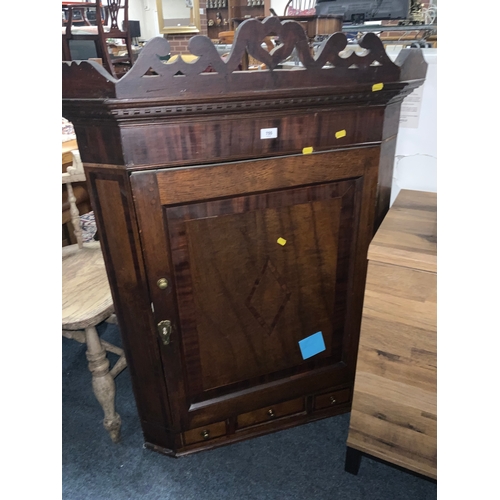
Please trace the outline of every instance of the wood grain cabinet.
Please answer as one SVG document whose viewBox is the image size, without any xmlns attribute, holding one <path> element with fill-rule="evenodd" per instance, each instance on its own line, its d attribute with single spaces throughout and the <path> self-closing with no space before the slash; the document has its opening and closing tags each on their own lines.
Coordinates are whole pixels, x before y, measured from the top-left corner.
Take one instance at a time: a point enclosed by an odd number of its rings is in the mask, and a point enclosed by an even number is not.
<svg viewBox="0 0 500 500">
<path fill-rule="evenodd" d="M 301 26 L 271 18 L 263 22 L 254 19 L 241 23 L 230 60 L 222 63 L 208 38 L 198 36 L 191 44 L 201 56 L 198 62 L 165 64 L 156 56 L 170 49 L 164 38 L 150 40 L 132 69 L 118 81 L 93 62 L 63 63 L 63 112 L 74 125 L 89 185 L 146 446 L 174 456 L 230 443 L 350 410 L 369 242 L 388 208 L 401 99 L 424 81 L 426 65 L 419 50 L 405 51 L 396 65 L 390 61 L 376 36 L 363 41 L 370 54 L 345 58 L 338 56 L 346 37 L 339 32 L 328 41 L 319 60 L 311 59 Z M 283 39 L 282 52 L 265 61 L 270 70 L 255 72 L 236 71 L 242 51 L 247 50 L 252 57 L 271 57 L 258 51 L 260 37 L 275 33 Z M 296 46 L 304 65 L 300 71 L 272 69 Z M 324 345 L 313 356 L 304 355 L 298 343 L 320 332 Z M 208 64 L 215 71 L 203 73 Z"/>
<path fill-rule="evenodd" d="M 378 458 L 433 479 L 437 479 L 437 461 L 436 342 L 436 193 L 402 190 L 369 247 L 369 262 L 350 425 L 347 444 L 346 470 L 357 474 L 362 454 Z"/>
</svg>

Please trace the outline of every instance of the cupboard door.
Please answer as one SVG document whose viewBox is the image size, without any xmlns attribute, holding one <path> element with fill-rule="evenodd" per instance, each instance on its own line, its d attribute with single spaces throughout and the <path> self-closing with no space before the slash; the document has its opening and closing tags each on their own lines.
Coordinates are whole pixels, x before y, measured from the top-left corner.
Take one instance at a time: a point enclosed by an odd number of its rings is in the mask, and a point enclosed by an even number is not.
<svg viewBox="0 0 500 500">
<path fill-rule="evenodd" d="M 197 403 L 341 362 L 344 342 L 347 297 L 352 253 L 356 231 L 356 179 L 318 185 L 165 208 L 174 274 L 189 404 Z M 303 359 L 298 341 L 321 331 L 326 349 L 311 358 Z"/>
<path fill-rule="evenodd" d="M 368 147 L 362 149 L 185 168 L 169 169 L 133 174 L 132 182 L 150 288 L 154 321 L 171 320 L 173 328 L 169 345 L 158 343 L 163 361 L 163 371 L 169 395 L 172 427 L 183 431 L 227 420 L 229 433 L 238 415 L 353 383 L 368 241 L 372 230 L 378 148 Z M 304 359 L 299 342 L 320 332 L 325 348 Z M 168 287 L 162 291 L 157 285 L 159 278 L 167 278 Z M 311 410 L 305 400 L 307 413 Z"/>
</svg>

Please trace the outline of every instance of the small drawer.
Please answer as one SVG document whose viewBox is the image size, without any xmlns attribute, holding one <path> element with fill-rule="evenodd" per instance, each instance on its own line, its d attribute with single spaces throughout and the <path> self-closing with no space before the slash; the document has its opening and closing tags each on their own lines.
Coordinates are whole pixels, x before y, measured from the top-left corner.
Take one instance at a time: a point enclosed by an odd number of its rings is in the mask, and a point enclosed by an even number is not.
<svg viewBox="0 0 500 500">
<path fill-rule="evenodd" d="M 214 438 L 222 436 L 226 434 L 226 425 L 225 421 L 223 422 L 219 422 L 212 424 L 194 429 L 184 432 L 184 441 L 186 445 L 210 440 Z"/>
<path fill-rule="evenodd" d="M 314 410 L 318 410 L 323 409 L 347 402 L 350 400 L 351 388 L 346 389 L 338 390 L 315 396 L 313 406 Z"/>
<path fill-rule="evenodd" d="M 243 428 L 274 420 L 290 415 L 304 411 L 304 399 L 302 398 L 297 399 L 269 406 L 250 412 L 238 415 L 237 420 L 237 428 Z"/>
</svg>

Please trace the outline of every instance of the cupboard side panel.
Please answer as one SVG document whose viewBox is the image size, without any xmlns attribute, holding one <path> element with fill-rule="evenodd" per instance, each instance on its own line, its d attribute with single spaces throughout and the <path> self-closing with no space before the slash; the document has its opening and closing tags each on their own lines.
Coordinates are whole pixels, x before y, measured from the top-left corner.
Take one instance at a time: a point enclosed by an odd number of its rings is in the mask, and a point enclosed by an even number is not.
<svg viewBox="0 0 500 500">
<path fill-rule="evenodd" d="M 161 443 L 167 448 L 172 448 L 172 444 L 162 429 L 168 420 L 168 403 L 167 398 L 151 310 L 149 295 L 131 191 L 128 182 L 128 175 L 125 171 L 110 170 L 86 166 L 86 170 L 92 205 L 95 211 L 96 221 L 102 244 L 104 259 L 131 378 L 135 397 L 144 435 L 147 441 Z"/>
<path fill-rule="evenodd" d="M 396 147 L 397 136 L 399 125 L 401 106 L 401 100 L 388 105 L 385 109 L 380 156 L 376 202 L 375 221 L 373 230 L 374 235 L 388 212 L 390 205 Z"/>
</svg>

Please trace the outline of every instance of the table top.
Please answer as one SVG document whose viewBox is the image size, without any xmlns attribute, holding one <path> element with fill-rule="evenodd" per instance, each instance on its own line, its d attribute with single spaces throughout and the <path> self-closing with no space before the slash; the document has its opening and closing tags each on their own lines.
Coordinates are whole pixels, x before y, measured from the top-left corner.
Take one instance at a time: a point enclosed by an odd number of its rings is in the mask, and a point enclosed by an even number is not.
<svg viewBox="0 0 500 500">
<path fill-rule="evenodd" d="M 378 230 L 370 245 L 368 255 L 369 260 L 402 266 L 436 273 L 437 267 L 437 193 L 407 190 L 401 190 Z"/>
</svg>

